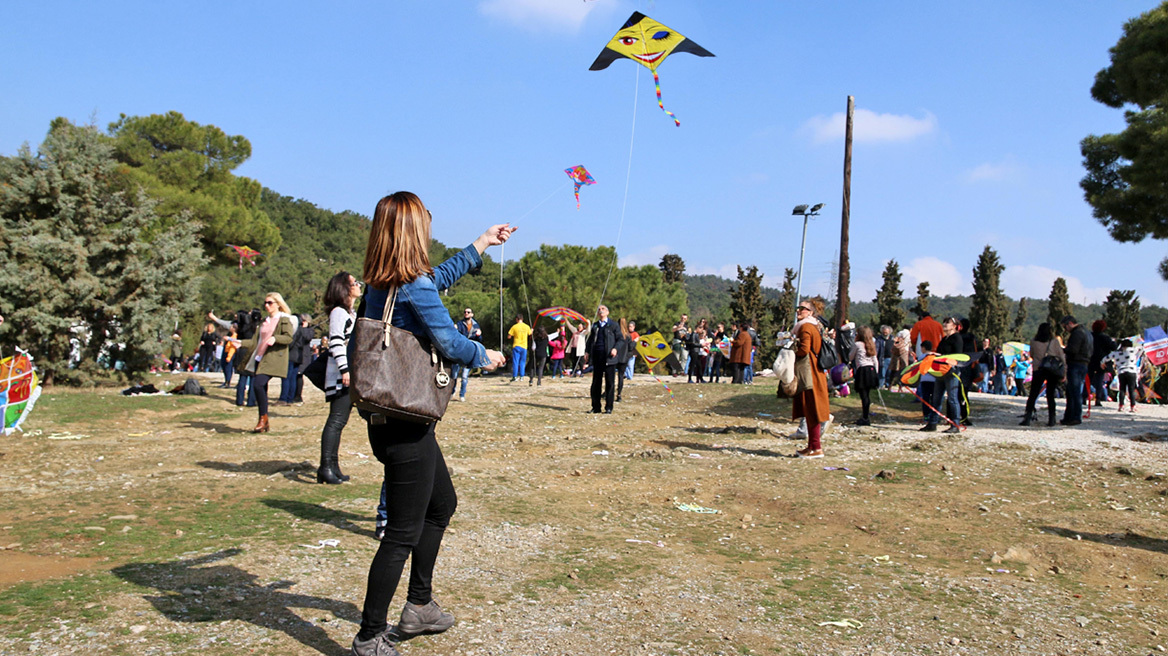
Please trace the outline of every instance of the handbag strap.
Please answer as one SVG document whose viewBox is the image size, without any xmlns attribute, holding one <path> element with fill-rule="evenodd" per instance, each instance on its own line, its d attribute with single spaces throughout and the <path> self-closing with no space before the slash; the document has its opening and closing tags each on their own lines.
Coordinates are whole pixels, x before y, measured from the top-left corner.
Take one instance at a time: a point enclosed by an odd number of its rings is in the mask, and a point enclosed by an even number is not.
<svg viewBox="0 0 1168 656">
<path fill-rule="evenodd" d="M 392 288 L 392 292 L 387 294 L 387 298 L 386 303 L 383 309 L 382 321 L 384 325 L 384 332 L 383 343 L 387 348 L 390 340 L 390 333 L 392 329 L 392 318 L 398 294 L 400 288 L 396 286 Z M 431 343 L 430 350 L 432 364 L 439 364 L 439 373 L 445 373 L 445 368 L 444 363 L 439 356 L 436 347 Z"/>
</svg>

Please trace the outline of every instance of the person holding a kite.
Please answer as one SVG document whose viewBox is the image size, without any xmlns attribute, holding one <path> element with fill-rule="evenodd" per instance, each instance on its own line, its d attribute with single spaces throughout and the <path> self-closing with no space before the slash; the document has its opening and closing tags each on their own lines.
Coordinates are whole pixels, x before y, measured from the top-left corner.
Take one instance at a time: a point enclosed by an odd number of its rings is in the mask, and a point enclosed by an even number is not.
<svg viewBox="0 0 1168 656">
<path fill-rule="evenodd" d="M 370 567 L 359 632 L 354 639 L 351 653 L 355 656 L 390 656 L 398 653 L 393 644 L 402 635 L 444 632 L 456 622 L 453 615 L 443 610 L 432 597 L 433 572 L 445 531 L 457 504 L 455 490 L 435 434 L 436 422 L 417 423 L 384 415 L 367 414 L 369 443 L 374 455 L 384 466 L 384 483 L 386 491 L 386 528 Z M 416 194 L 400 191 L 380 199 L 374 212 L 362 274 L 367 285 L 360 316 L 377 319 L 385 317 L 388 303 L 393 326 L 429 341 L 444 359 L 467 366 L 494 369 L 504 364 L 505 356 L 459 334 L 439 294 L 466 274 L 482 267 L 482 254 L 489 246 L 504 244 L 515 230 L 508 224 L 492 225 L 471 244 L 435 268 L 430 262 L 431 214 Z M 406 601 L 395 631 L 391 631 L 386 618 L 407 559 L 412 562 Z"/>
<path fill-rule="evenodd" d="M 823 299 L 812 298 L 801 300 L 796 310 L 795 338 L 797 345 L 795 349 L 797 390 L 793 398 L 792 419 L 805 419 L 808 429 L 808 445 L 795 453 L 802 458 L 822 458 L 824 454 L 821 441 L 822 424 L 830 419 L 830 411 L 826 373 L 819 368 L 818 359 L 823 343 L 821 324 L 818 318 L 824 307 Z M 736 383 L 741 377 L 736 371 L 735 375 Z"/>
</svg>

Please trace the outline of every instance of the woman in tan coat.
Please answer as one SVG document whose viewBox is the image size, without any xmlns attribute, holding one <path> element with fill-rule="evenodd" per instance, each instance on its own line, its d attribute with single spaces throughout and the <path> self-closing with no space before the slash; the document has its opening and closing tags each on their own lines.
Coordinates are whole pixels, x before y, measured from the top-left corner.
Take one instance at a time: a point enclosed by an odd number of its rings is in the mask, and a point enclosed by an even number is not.
<svg viewBox="0 0 1168 656">
<path fill-rule="evenodd" d="M 280 294 L 273 292 L 265 297 L 264 308 L 268 315 L 258 328 L 253 339 L 247 343 L 248 349 L 252 355 L 246 366 L 247 371 L 254 374 L 253 384 L 259 416 L 259 420 L 252 432 L 259 433 L 269 431 L 267 386 L 272 377 L 283 378 L 288 374 L 288 349 L 293 337 L 295 321 L 288 306 Z"/>
<path fill-rule="evenodd" d="M 753 345 L 747 325 L 741 322 L 738 326 L 738 331 L 733 339 L 731 347 L 730 362 L 733 369 L 732 384 L 743 384 L 746 367 L 750 365 Z"/>
<path fill-rule="evenodd" d="M 798 456 L 804 458 L 823 458 L 821 439 L 821 424 L 829 419 L 830 413 L 826 374 L 819 369 L 817 360 L 822 344 L 818 314 L 823 311 L 824 303 L 820 298 L 801 300 L 796 311 L 798 320 L 795 331 L 795 337 L 798 345 L 795 352 L 798 389 L 793 400 L 793 419 L 806 418 L 809 442 L 806 448 L 797 451 Z M 811 382 L 810 387 L 805 384 L 809 377 Z"/>
</svg>

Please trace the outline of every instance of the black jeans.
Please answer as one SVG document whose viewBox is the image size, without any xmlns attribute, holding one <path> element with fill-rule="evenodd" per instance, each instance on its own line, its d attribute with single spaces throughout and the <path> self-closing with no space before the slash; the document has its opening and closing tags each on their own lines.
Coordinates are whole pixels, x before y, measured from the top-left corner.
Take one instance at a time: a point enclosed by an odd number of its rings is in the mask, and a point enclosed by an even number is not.
<svg viewBox="0 0 1168 656">
<path fill-rule="evenodd" d="M 530 378 L 537 380 L 541 385 L 543 372 L 546 365 L 547 360 L 546 356 L 541 357 L 537 355 L 533 360 L 533 367 Z"/>
<path fill-rule="evenodd" d="M 874 366 L 857 367 L 854 378 L 856 388 L 861 400 L 862 408 L 862 418 L 869 419 L 870 415 L 870 392 L 878 383 L 878 376 Z"/>
<path fill-rule="evenodd" d="M 1053 424 L 1056 413 L 1056 395 L 1059 379 L 1047 375 L 1046 371 L 1040 368 L 1036 368 L 1032 380 L 1025 412 L 1027 417 L 1036 413 L 1036 403 L 1044 382 L 1046 387 L 1045 397 L 1046 396 L 1049 420 Z"/>
<path fill-rule="evenodd" d="M 600 412 L 601 406 L 602 382 L 603 384 L 604 409 L 609 411 L 613 410 L 614 398 L 614 384 L 617 365 L 607 365 L 603 357 L 595 357 L 593 372 L 593 378 L 591 386 L 591 403 L 593 412 Z"/>
<path fill-rule="evenodd" d="M 432 574 L 445 530 L 457 506 L 457 498 L 442 454 L 435 438 L 434 423 L 422 424 L 388 419 L 384 425 L 368 425 L 370 445 L 374 455 L 384 465 L 387 511 L 386 531 L 371 565 L 358 637 L 364 641 L 386 630 L 388 610 L 407 558 L 412 559 L 407 599 L 411 604 L 424 605 L 430 603 Z"/>
<path fill-rule="evenodd" d="M 254 391 L 259 415 L 268 415 L 268 384 L 272 376 L 264 374 L 256 374 L 252 381 L 252 387 Z"/>
<path fill-rule="evenodd" d="M 346 386 L 330 403 L 329 413 L 323 428 L 321 438 L 321 458 L 320 462 L 322 466 L 327 462 L 337 462 L 340 439 L 351 413 L 351 402 L 349 390 Z"/>
</svg>

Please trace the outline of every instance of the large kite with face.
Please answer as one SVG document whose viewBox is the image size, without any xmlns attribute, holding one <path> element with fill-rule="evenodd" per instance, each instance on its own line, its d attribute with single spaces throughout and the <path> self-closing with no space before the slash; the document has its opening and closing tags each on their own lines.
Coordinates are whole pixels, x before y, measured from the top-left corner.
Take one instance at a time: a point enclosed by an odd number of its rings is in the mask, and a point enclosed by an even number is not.
<svg viewBox="0 0 1168 656">
<path fill-rule="evenodd" d="M 713 57 L 714 55 L 685 36 L 638 12 L 634 12 L 624 25 L 609 42 L 591 66 L 589 70 L 601 70 L 606 68 L 614 61 L 620 58 L 628 58 L 650 69 L 653 73 L 659 107 L 673 119 L 676 125 L 680 127 L 680 122 L 673 113 L 665 109 L 662 102 L 659 80 L 656 70 L 671 53 L 684 52 L 703 57 Z"/>
</svg>

